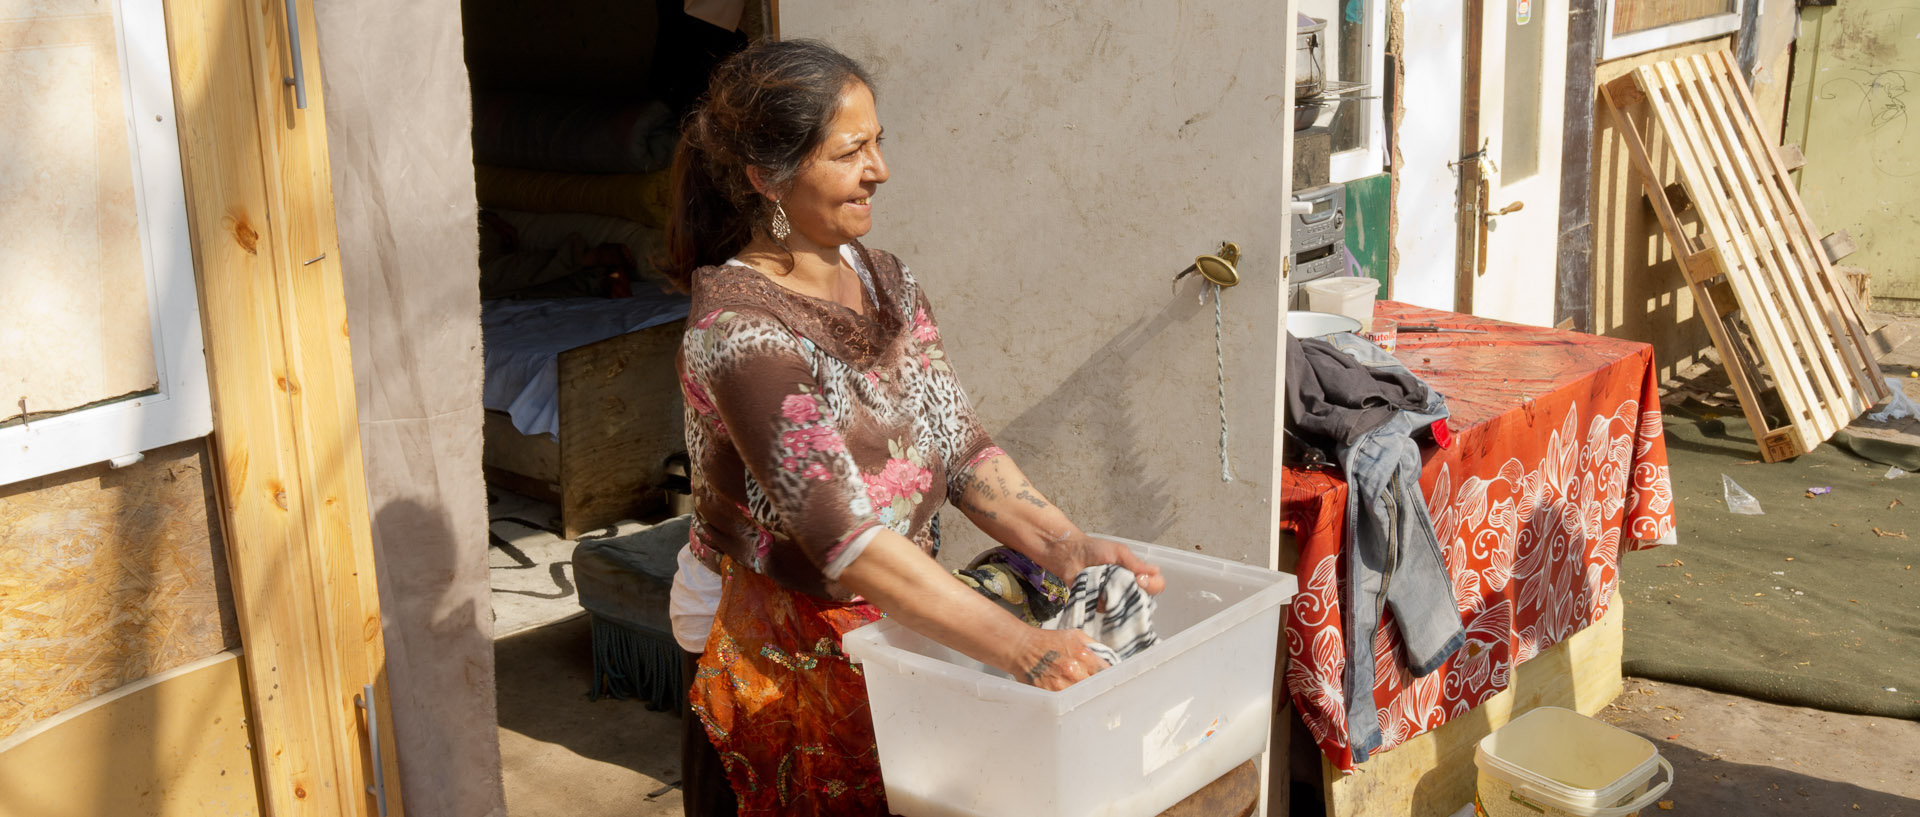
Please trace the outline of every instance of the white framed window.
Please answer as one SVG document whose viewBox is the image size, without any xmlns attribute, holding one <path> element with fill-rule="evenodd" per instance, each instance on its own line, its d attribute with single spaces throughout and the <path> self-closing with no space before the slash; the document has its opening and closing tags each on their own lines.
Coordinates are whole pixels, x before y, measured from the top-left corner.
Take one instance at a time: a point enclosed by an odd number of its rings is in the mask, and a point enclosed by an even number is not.
<svg viewBox="0 0 1920 817">
<path fill-rule="evenodd" d="M 1329 176 L 1331 182 L 1342 183 L 1386 172 L 1384 111 L 1382 97 L 1384 79 L 1385 3 L 1380 0 L 1299 0 L 1299 12 L 1326 23 L 1321 39 L 1323 63 L 1330 97 L 1314 124 L 1331 128 L 1332 136 Z"/>
<path fill-rule="evenodd" d="M 1600 58 L 1606 61 L 1731 33 L 1739 29 L 1743 4 L 1762 0 L 1606 0 L 1603 13 L 1605 29 Z"/>
<path fill-rule="evenodd" d="M 0 126 L 0 149 L 10 160 L 0 171 L 0 204 L 19 217 L 0 222 L 0 291 L 9 315 L 0 326 L 0 485 L 101 462 L 128 463 L 147 450 L 211 433 L 210 399 L 188 223 L 162 0 L 119 0 L 102 7 L 88 0 L 49 0 L 16 10 L 13 31 L 39 28 L 42 36 L 7 40 L 0 25 L 0 105 L 15 114 Z"/>
</svg>

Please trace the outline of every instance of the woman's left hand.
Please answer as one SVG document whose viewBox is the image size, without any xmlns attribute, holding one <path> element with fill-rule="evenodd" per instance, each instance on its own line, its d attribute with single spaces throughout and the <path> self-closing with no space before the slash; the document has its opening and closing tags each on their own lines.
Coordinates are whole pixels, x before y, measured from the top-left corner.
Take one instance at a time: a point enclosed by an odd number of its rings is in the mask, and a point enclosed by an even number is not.
<svg viewBox="0 0 1920 817">
<path fill-rule="evenodd" d="M 1092 566 L 1106 564 L 1116 565 L 1134 573 L 1141 588 L 1152 596 L 1164 590 L 1165 582 L 1159 567 L 1143 560 L 1121 543 L 1092 536 L 1076 530 L 1063 538 L 1050 542 L 1048 555 L 1041 565 L 1070 584 L 1082 569 Z"/>
</svg>

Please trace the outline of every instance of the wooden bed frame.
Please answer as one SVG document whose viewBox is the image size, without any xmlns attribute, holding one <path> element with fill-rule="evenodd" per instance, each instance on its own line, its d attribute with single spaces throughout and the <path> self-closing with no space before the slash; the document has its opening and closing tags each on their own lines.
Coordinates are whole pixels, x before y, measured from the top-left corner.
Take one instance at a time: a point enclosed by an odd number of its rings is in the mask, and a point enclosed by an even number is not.
<svg viewBox="0 0 1920 817">
<path fill-rule="evenodd" d="M 483 427 L 483 463 L 487 483 L 557 504 L 564 536 L 569 539 L 624 519 L 639 518 L 667 507 L 667 458 L 684 450 L 682 400 L 674 363 L 685 321 L 676 321 L 563 351 L 559 357 L 559 440 L 545 434 L 521 435 L 505 412 L 487 410 Z"/>
</svg>

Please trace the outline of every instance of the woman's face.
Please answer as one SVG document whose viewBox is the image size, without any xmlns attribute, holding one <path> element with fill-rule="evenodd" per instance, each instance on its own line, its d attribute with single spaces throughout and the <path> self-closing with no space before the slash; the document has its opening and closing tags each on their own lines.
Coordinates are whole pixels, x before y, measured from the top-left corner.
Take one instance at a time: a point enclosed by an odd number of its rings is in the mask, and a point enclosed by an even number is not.
<svg viewBox="0 0 1920 817">
<path fill-rule="evenodd" d="M 780 202 L 794 230 L 789 242 L 801 247 L 796 238 L 820 248 L 833 248 L 864 235 L 872 229 L 871 196 L 890 176 L 880 150 L 881 129 L 871 91 L 863 83 L 853 82 L 842 93 L 838 110 L 831 121 L 825 138 L 809 158 Z"/>
</svg>

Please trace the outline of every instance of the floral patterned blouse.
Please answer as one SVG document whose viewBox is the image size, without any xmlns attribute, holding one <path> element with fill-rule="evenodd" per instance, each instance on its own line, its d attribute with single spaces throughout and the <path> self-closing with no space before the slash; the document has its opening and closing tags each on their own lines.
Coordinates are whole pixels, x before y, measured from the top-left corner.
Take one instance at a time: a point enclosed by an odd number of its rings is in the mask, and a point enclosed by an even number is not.
<svg viewBox="0 0 1920 817">
<path fill-rule="evenodd" d="M 751 268 L 735 265 L 704 267 L 692 276 L 692 308 L 677 362 L 686 408 L 686 436 L 693 469 L 692 549 L 711 567 L 722 553 L 786 588 L 833 600 L 853 598 L 836 580 L 882 526 L 910 539 L 931 554 L 938 549 L 935 514 L 972 466 L 1000 452 L 984 432 L 945 354 L 928 300 L 903 264 L 890 254 L 852 244 L 849 253 L 869 288 L 867 314 L 785 289 Z"/>
</svg>

